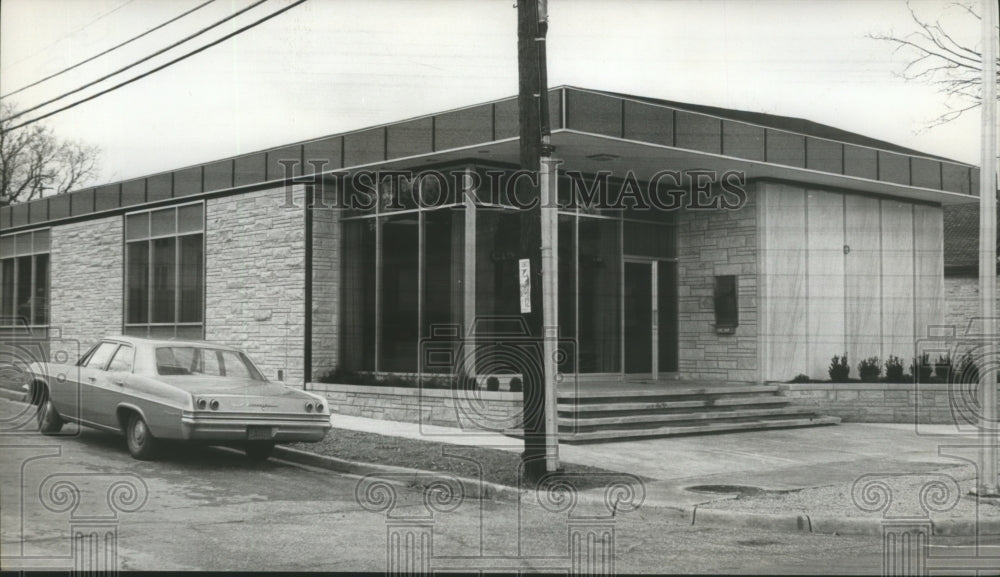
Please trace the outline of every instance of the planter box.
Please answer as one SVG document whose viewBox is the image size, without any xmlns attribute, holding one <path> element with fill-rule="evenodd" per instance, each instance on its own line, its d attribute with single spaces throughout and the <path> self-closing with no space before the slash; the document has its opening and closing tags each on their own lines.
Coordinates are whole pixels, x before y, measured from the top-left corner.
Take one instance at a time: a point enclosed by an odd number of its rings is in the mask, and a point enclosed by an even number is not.
<svg viewBox="0 0 1000 577">
<path fill-rule="evenodd" d="M 520 392 L 473 390 L 460 390 L 339 384 L 308 383 L 306 389 L 327 398 L 332 413 L 359 416 L 378 419 L 444 426 L 473 430 L 501 431 L 521 428 L 522 396 Z"/>
<path fill-rule="evenodd" d="M 844 422 L 879 422 L 937 424 L 954 424 L 956 418 L 961 418 L 961 401 L 956 402 L 951 396 L 959 394 L 959 386 L 943 383 L 869 383 L 859 382 L 837 383 L 772 383 L 781 386 L 781 393 L 794 405 L 811 407 L 823 414 L 841 417 Z"/>
</svg>

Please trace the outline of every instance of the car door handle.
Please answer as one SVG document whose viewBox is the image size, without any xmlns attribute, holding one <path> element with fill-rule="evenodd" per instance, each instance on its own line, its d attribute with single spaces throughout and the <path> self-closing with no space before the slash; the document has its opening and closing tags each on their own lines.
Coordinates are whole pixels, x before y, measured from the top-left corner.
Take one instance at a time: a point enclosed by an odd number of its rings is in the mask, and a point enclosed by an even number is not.
<svg viewBox="0 0 1000 577">
<path fill-rule="evenodd" d="M 92 376 L 90 377 L 88 377 L 88 381 L 92 383 L 96 382 L 96 378 Z"/>
</svg>

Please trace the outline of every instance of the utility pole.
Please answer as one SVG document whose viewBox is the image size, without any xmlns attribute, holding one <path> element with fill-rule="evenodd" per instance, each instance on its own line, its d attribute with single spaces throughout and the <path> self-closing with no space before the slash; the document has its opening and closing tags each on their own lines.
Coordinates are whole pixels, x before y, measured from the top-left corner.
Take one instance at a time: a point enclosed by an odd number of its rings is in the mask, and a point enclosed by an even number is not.
<svg viewBox="0 0 1000 577">
<path fill-rule="evenodd" d="M 982 137 L 980 183 L 980 254 L 979 265 L 981 312 L 983 323 L 983 346 L 979 371 L 979 395 L 981 414 L 979 425 L 980 439 L 979 469 L 980 477 L 976 493 L 980 496 L 1000 496 L 998 484 L 998 443 L 997 428 L 1000 423 L 997 413 L 997 373 L 989 369 L 997 357 L 996 289 L 997 189 L 997 122 L 996 111 L 997 89 L 997 44 L 998 0 L 984 0 L 982 23 Z"/>
<path fill-rule="evenodd" d="M 533 183 L 526 178 L 518 179 L 518 196 L 522 203 L 532 200 L 531 208 L 520 209 L 520 257 L 527 265 L 527 273 L 530 280 L 530 310 L 522 309 L 533 346 L 526 347 L 524 365 L 527 369 L 523 375 L 523 422 L 524 448 L 522 462 L 526 482 L 535 483 L 548 471 L 557 469 L 557 433 L 554 415 L 555 404 L 553 363 L 555 339 L 546 338 L 547 331 L 557 331 L 553 288 L 555 280 L 554 253 L 551 243 L 552 218 L 557 218 L 554 210 L 545 210 L 542 205 L 555 206 L 550 196 L 554 183 L 550 169 L 551 147 L 548 142 L 548 101 L 545 59 L 545 37 L 547 30 L 546 0 L 518 0 L 518 64 L 519 86 L 518 98 L 521 169 L 536 176 Z M 543 250 L 548 265 L 543 268 Z"/>
</svg>

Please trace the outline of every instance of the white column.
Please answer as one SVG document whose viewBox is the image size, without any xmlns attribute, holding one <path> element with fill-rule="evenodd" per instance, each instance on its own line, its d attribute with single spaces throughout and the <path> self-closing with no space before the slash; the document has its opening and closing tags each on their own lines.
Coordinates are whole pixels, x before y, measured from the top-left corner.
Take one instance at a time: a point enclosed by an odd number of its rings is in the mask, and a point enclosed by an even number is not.
<svg viewBox="0 0 1000 577">
<path fill-rule="evenodd" d="M 543 351 L 546 435 L 546 470 L 552 472 L 558 470 L 558 434 L 556 380 L 557 371 L 556 358 L 559 334 L 557 305 L 558 285 L 556 258 L 558 251 L 558 238 L 557 231 L 558 221 L 556 168 L 559 162 L 548 156 L 543 156 L 540 165 L 541 237 L 542 292 L 543 326 Z"/>
<path fill-rule="evenodd" d="M 983 321 L 983 353 L 980 357 L 979 384 L 982 415 L 980 421 L 980 465 L 981 477 L 978 489 L 980 495 L 995 495 L 999 493 L 998 484 L 997 389 L 997 374 L 989 369 L 997 354 L 996 338 L 997 324 L 995 320 L 996 280 L 996 240 L 997 236 L 996 207 L 997 130 L 996 107 L 997 92 L 996 75 L 998 5 L 996 0 L 983 0 L 982 35 L 983 86 L 982 97 L 982 158 L 980 174 L 980 255 L 979 266 L 981 309 Z"/>
</svg>

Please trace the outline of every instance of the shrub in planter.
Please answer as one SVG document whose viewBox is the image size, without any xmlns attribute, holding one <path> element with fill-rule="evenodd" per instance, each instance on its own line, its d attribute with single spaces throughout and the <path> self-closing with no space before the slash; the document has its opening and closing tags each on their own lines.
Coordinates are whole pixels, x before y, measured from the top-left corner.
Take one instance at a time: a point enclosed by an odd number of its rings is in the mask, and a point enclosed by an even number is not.
<svg viewBox="0 0 1000 577">
<path fill-rule="evenodd" d="M 318 382 L 326 384 L 353 384 L 351 380 L 352 375 L 348 375 L 349 372 L 339 367 L 330 369 L 325 372 L 318 378 Z"/>
<path fill-rule="evenodd" d="M 810 376 L 800 373 L 788 382 L 793 383 L 807 383 L 811 382 Z"/>
<path fill-rule="evenodd" d="M 893 383 L 901 383 L 906 382 L 903 363 L 900 358 L 893 355 L 891 355 L 885 363 L 886 373 L 886 382 Z"/>
<path fill-rule="evenodd" d="M 911 365 L 910 370 L 911 374 L 919 378 L 917 382 L 921 382 L 925 383 L 930 381 L 934 371 L 934 365 L 931 363 L 929 353 L 924 352 L 920 357 L 916 357 Z"/>
<path fill-rule="evenodd" d="M 453 389 L 461 385 L 461 377 L 457 378 L 448 375 L 435 375 L 433 376 L 421 378 L 421 385 L 423 388 L 446 389 Z"/>
<path fill-rule="evenodd" d="M 966 352 L 958 360 L 951 376 L 951 382 L 956 383 L 975 383 L 979 381 L 979 369 L 971 352 Z"/>
<path fill-rule="evenodd" d="M 861 381 L 871 383 L 878 382 L 881 372 L 881 362 L 878 356 L 873 356 L 858 362 L 858 371 Z"/>
<path fill-rule="evenodd" d="M 416 386 L 416 381 L 412 375 L 396 374 L 388 374 L 378 382 L 380 385 L 388 387 L 398 387 L 411 388 Z"/>
<path fill-rule="evenodd" d="M 499 391 L 499 379 L 495 376 L 489 376 L 486 381 L 486 387 L 487 391 Z"/>
<path fill-rule="evenodd" d="M 934 364 L 934 370 L 935 376 L 943 381 L 947 381 L 951 367 L 951 362 L 950 355 L 947 354 L 943 356 L 938 356 L 937 360 Z"/>
<path fill-rule="evenodd" d="M 523 388 L 523 383 L 520 377 L 514 376 L 510 381 L 509 386 L 511 392 L 522 392 Z"/>
<path fill-rule="evenodd" d="M 828 370 L 829 377 L 832 382 L 847 382 L 850 371 L 850 366 L 848 363 L 847 353 L 846 352 L 841 356 L 834 355 L 831 360 L 831 363 Z"/>
<path fill-rule="evenodd" d="M 479 388 L 477 379 L 464 372 L 455 376 L 441 377 L 446 380 L 443 388 L 448 388 L 454 390 L 475 390 Z"/>
<path fill-rule="evenodd" d="M 319 382 L 326 384 L 341 384 L 364 385 L 376 385 L 380 384 L 372 373 L 361 373 L 339 367 L 329 370 L 319 377 Z"/>
</svg>

